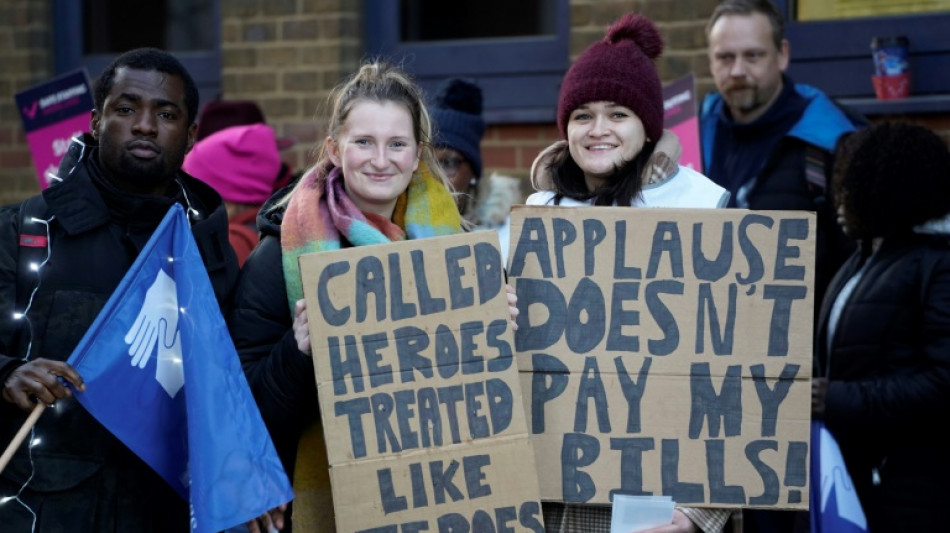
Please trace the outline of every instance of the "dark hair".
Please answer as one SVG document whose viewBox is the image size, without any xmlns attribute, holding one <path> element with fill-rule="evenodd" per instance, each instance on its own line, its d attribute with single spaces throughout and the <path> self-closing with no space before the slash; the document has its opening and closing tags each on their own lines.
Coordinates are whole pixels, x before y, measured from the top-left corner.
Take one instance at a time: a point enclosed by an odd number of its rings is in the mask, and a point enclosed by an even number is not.
<svg viewBox="0 0 950 533">
<path fill-rule="evenodd" d="M 642 175 L 655 148 L 656 140 L 644 144 L 638 155 L 631 160 L 616 168 L 611 176 L 599 187 L 593 191 L 589 190 L 583 171 L 574 160 L 566 148 L 563 157 L 550 166 L 554 189 L 558 197 L 565 197 L 581 201 L 591 200 L 592 205 L 605 206 L 615 205 L 622 206 L 629 206 L 642 190 Z"/>
<path fill-rule="evenodd" d="M 926 127 L 900 122 L 884 122 L 842 137 L 836 147 L 832 178 L 832 188 L 836 205 L 844 207 L 844 229 L 849 236 L 858 239 L 868 239 L 910 229 L 924 222 L 944 216 L 950 211 L 950 150 L 940 137 Z"/>
<path fill-rule="evenodd" d="M 149 71 L 156 71 L 180 77 L 184 84 L 184 98 L 188 114 L 188 124 L 194 124 L 197 118 L 199 103 L 199 95 L 196 83 L 184 66 L 172 55 L 160 49 L 145 47 L 131 50 L 120 55 L 105 68 L 95 82 L 94 95 L 94 104 L 97 111 L 102 112 L 104 103 L 113 87 L 117 70 L 121 68 Z"/>
<path fill-rule="evenodd" d="M 765 15 L 770 22 L 772 29 L 772 39 L 777 49 L 781 49 L 785 37 L 784 30 L 785 24 L 783 15 L 770 0 L 722 0 L 713 12 L 706 26 L 706 32 L 707 38 L 715 23 L 722 17 L 728 15 L 743 15 L 748 16 L 757 13 Z"/>
</svg>

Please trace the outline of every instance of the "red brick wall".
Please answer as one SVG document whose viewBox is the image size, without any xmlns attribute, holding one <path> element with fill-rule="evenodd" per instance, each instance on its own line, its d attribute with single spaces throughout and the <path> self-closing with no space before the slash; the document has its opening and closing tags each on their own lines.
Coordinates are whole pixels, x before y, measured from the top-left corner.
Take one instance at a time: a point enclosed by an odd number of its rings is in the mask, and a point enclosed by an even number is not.
<svg viewBox="0 0 950 533">
<path fill-rule="evenodd" d="M 52 40 L 50 32 L 51 9 L 49 0 L 4 0 L 0 5 L 0 70 L 3 74 L 0 78 L 0 205 L 16 202 L 39 191 L 39 184 L 14 99 L 15 94 L 31 86 L 48 80 L 52 75 Z"/>
<path fill-rule="evenodd" d="M 261 103 L 268 121 L 281 136 L 297 137 L 298 145 L 282 154 L 287 161 L 300 169 L 310 163 L 310 150 L 326 134 L 322 106 L 332 86 L 358 66 L 361 51 L 360 30 L 362 24 L 360 3 L 341 0 L 278 0 L 263 2 L 222 0 L 222 78 L 224 98 L 252 98 Z M 16 92 L 49 79 L 53 75 L 52 10 L 50 0 L 5 0 L 0 3 L 0 66 L 4 74 L 0 79 L 0 205 L 19 200 L 40 190 L 13 97 Z M 571 25 L 570 52 L 572 59 L 602 35 L 607 26 L 626 11 L 638 11 L 656 22 L 667 44 L 657 66 L 663 81 L 670 81 L 692 71 L 697 79 L 699 96 L 713 88 L 706 61 L 704 26 L 717 0 L 570 0 Z M 486 175 L 494 171 L 526 179 L 533 158 L 543 148 L 558 138 L 553 124 L 510 124 L 490 126 L 482 145 Z M 902 118 L 931 127 L 950 142 L 950 112 L 902 117 L 872 117 L 876 120 Z M 526 180 L 522 191 L 530 192 Z"/>
<path fill-rule="evenodd" d="M 283 0 L 270 2 L 222 2 L 222 55 L 223 97 L 230 99 L 252 99 L 260 103 L 269 124 L 275 127 L 278 135 L 297 138 L 297 144 L 283 154 L 285 160 L 296 168 L 303 168 L 312 163 L 310 151 L 325 135 L 325 122 L 321 108 L 330 90 L 340 79 L 358 66 L 361 44 L 359 40 L 361 21 L 359 3 L 339 0 Z"/>
</svg>

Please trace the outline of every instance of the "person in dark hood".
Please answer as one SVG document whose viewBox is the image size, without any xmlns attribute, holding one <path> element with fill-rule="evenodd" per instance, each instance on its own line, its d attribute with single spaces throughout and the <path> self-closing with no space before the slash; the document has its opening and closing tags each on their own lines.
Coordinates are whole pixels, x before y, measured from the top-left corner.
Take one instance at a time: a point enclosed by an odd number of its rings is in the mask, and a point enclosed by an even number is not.
<svg viewBox="0 0 950 533">
<path fill-rule="evenodd" d="M 859 246 L 834 277 L 822 304 L 816 335 L 815 377 L 812 381 L 812 418 L 822 420 L 837 442 L 867 521 L 868 531 L 941 531 L 947 526 L 942 506 L 950 495 L 946 480 L 950 473 L 944 429 L 939 422 L 950 416 L 950 153 L 944 140 L 926 127 L 900 122 L 883 122 L 842 138 L 838 145 L 831 183 L 840 224 L 847 235 L 857 240 Z M 818 480 L 811 480 L 810 491 L 825 488 Z"/>
<path fill-rule="evenodd" d="M 163 50 L 141 47 L 118 56 L 95 82 L 89 134 L 76 139 L 60 166 L 60 181 L 23 203 L 0 211 L 0 411 L 0 441 L 10 442 L 38 401 L 49 406 L 35 424 L 33 437 L 21 444 L 0 476 L 0 497 L 16 497 L 0 506 L 0 520 L 8 531 L 106 531 L 125 532 L 190 531 L 189 506 L 162 478 L 78 404 L 65 382 L 82 391 L 83 379 L 66 361 L 171 207 L 177 203 L 184 207 L 220 308 L 225 311 L 238 274 L 238 264 L 228 241 L 227 215 L 221 198 L 214 190 L 181 170 L 183 159 L 194 143 L 199 99 L 195 82 L 178 60 Z M 37 273 L 28 272 L 23 259 L 40 252 Z M 252 532 L 271 525 L 270 515 L 250 525 Z M 277 528 L 283 523 L 279 508 L 274 514 Z"/>
</svg>

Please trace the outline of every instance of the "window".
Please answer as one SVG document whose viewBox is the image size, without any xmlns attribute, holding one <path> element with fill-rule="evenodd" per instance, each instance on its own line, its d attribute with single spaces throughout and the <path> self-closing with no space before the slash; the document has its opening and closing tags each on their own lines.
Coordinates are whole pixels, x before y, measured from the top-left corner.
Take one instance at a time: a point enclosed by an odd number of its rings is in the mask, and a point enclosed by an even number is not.
<svg viewBox="0 0 950 533">
<path fill-rule="evenodd" d="M 903 35 L 909 38 L 910 46 L 911 97 L 950 94 L 950 41 L 946 37 L 946 28 L 950 28 L 950 9 L 943 0 L 925 2 L 933 12 L 915 12 L 914 2 L 900 2 L 904 7 L 900 15 L 872 16 L 878 13 L 895 13 L 884 4 L 899 4 L 892 1 L 873 2 L 868 0 L 837 0 L 833 4 L 844 6 L 850 3 L 852 8 L 860 7 L 863 11 L 830 17 L 811 14 L 818 12 L 808 8 L 820 5 L 827 11 L 828 0 L 777 0 L 776 2 L 786 15 L 787 23 L 786 34 L 791 46 L 791 62 L 789 73 L 796 81 L 814 84 L 832 96 L 843 98 L 871 98 L 874 94 L 870 79 L 873 72 L 870 45 L 872 38 Z M 825 19 L 804 21 L 795 14 L 804 14 L 806 18 Z"/>
<path fill-rule="evenodd" d="M 893 16 L 910 14 L 931 13 L 950 10 L 950 0 L 803 0 L 799 0 L 796 5 L 796 19 L 803 22 L 808 21 L 840 19 L 874 16 Z"/>
<path fill-rule="evenodd" d="M 221 85 L 219 13 L 219 0 L 152 0 L 148 2 L 130 2 L 122 0 L 54 0 L 53 5 L 56 73 L 60 74 L 78 68 L 85 67 L 92 83 L 97 75 L 119 54 L 133 48 L 144 46 L 153 46 L 173 52 L 189 71 L 199 87 L 201 102 L 209 101 L 219 94 Z"/>
<path fill-rule="evenodd" d="M 569 0 L 485 0 L 481 2 L 449 2 L 434 0 L 364 0 L 364 8 L 366 56 L 378 56 L 402 65 L 430 95 L 444 78 L 455 76 L 474 78 L 483 90 L 485 119 L 488 123 L 554 122 L 559 85 L 569 63 Z"/>
</svg>

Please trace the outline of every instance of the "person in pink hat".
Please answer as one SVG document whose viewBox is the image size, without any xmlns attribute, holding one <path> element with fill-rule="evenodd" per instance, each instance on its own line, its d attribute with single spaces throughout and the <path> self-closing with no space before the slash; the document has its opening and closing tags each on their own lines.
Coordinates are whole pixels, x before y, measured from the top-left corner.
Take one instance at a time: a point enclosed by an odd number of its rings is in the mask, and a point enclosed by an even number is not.
<svg viewBox="0 0 950 533">
<path fill-rule="evenodd" d="M 237 256 L 239 265 L 243 266 L 246 258 L 259 241 L 256 219 L 259 209 L 273 192 L 275 184 L 282 175 L 284 171 L 274 130 L 268 125 L 259 123 L 249 125 L 228 127 L 209 135 L 196 143 L 184 160 L 183 170 L 214 188 L 224 199 L 229 219 L 229 240 Z"/>
</svg>

